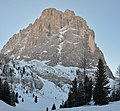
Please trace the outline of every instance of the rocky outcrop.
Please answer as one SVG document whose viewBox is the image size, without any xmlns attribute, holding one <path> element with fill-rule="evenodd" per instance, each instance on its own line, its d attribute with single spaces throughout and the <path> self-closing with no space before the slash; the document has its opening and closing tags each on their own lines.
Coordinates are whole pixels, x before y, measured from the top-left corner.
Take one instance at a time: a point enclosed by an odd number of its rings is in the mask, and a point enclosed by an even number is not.
<svg viewBox="0 0 120 111">
<path fill-rule="evenodd" d="M 1 51 L 2 53 L 7 54 L 11 57 L 15 59 L 21 59 L 30 60 L 35 59 L 48 61 L 47 64 L 53 66 L 60 64 L 65 66 L 69 66 L 82 67 L 82 62 L 84 57 L 86 58 L 88 63 L 87 65 L 88 69 L 90 67 L 96 67 L 97 61 L 98 63 L 98 58 L 101 57 L 104 61 L 105 65 L 107 66 L 103 55 L 101 51 L 97 46 L 95 42 L 95 36 L 94 31 L 90 29 L 86 22 L 82 17 L 78 16 L 76 16 L 74 12 L 68 9 L 63 12 L 59 11 L 54 8 L 49 8 L 44 10 L 39 18 L 35 20 L 36 21 L 32 24 L 28 24 L 30 25 L 25 29 L 21 30 L 18 34 L 14 34 Z M 109 75 L 111 75 L 110 77 L 113 77 L 111 73 L 109 69 L 108 71 Z"/>
<path fill-rule="evenodd" d="M 0 64 L 5 64 L 9 62 L 10 60 L 10 58 L 8 56 L 1 53 L 0 54 Z"/>
</svg>

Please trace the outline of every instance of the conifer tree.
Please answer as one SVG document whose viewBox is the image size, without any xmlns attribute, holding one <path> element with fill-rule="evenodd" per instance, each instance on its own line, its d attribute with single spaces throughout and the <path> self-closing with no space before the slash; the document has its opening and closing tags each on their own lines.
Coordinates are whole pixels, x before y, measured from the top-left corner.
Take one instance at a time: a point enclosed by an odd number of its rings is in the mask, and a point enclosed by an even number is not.
<svg viewBox="0 0 120 111">
<path fill-rule="evenodd" d="M 18 98 L 18 91 L 15 95 L 15 102 L 18 104 L 19 103 Z"/>
<path fill-rule="evenodd" d="M 35 96 L 33 92 L 33 94 L 33 99 Z"/>
<path fill-rule="evenodd" d="M 22 98 L 22 102 L 24 102 L 24 98 Z"/>
<path fill-rule="evenodd" d="M 60 108 L 65 108 L 65 104 L 63 100 L 62 101 L 62 105 L 61 103 Z"/>
<path fill-rule="evenodd" d="M 3 86 L 1 78 L 0 79 L 0 100 L 4 99 L 3 98 Z"/>
<path fill-rule="evenodd" d="M 65 101 L 66 102 L 59 107 L 64 108 L 70 108 L 74 106 L 75 106 L 76 102 L 76 99 L 74 98 L 77 98 L 77 82 L 76 77 L 71 84 L 72 85 L 68 94 L 68 99 Z"/>
<path fill-rule="evenodd" d="M 47 106 L 46 111 L 48 111 L 48 107 Z"/>
<path fill-rule="evenodd" d="M 120 99 L 120 64 L 117 68 L 116 73 L 117 77 L 118 75 L 117 84 L 116 83 L 112 89 L 112 93 L 110 97 L 110 101 L 113 101 L 111 102 L 115 101 L 119 101 Z M 117 86 L 117 87 L 116 88 L 116 86 Z"/>
<path fill-rule="evenodd" d="M 113 91 L 110 97 L 110 100 L 111 102 L 118 101 L 120 100 L 120 93 L 119 95 L 118 91 Z"/>
<path fill-rule="evenodd" d="M 3 85 L 3 101 L 10 105 L 11 105 L 11 96 L 9 86 L 6 80 Z"/>
<path fill-rule="evenodd" d="M 38 101 L 37 100 L 37 96 L 35 96 L 35 101 L 33 102 L 37 103 Z"/>
<path fill-rule="evenodd" d="M 69 107 L 75 107 L 77 103 L 76 104 L 77 96 L 77 79 L 75 78 L 72 83 L 72 85 L 70 91 L 68 95 L 68 100 L 66 102 L 67 107 L 71 108 Z"/>
<path fill-rule="evenodd" d="M 88 97 L 88 103 L 91 101 L 93 92 L 93 82 L 91 78 L 89 81 L 89 83 L 88 90 L 89 88 L 88 92 L 89 96 Z"/>
<path fill-rule="evenodd" d="M 54 103 L 51 110 L 56 110 L 56 107 Z"/>
<path fill-rule="evenodd" d="M 77 105 L 75 106 L 80 106 L 85 105 L 85 90 L 83 82 L 81 81 L 79 84 L 77 92 L 77 97 L 76 102 L 77 100 Z"/>
<path fill-rule="evenodd" d="M 71 88 L 68 95 L 68 99 L 66 100 L 64 104 L 60 105 L 60 108 L 68 108 L 82 106 L 86 104 L 89 104 L 90 100 L 91 102 L 92 92 L 92 80 L 89 80 L 88 76 L 86 75 L 84 82 L 84 84 L 82 80 L 81 82 L 80 80 L 79 85 L 76 78 L 73 80 Z"/>
<path fill-rule="evenodd" d="M 77 104 L 77 100 L 76 102 L 77 98 L 77 80 L 76 77 L 73 81 L 71 90 L 72 92 L 72 97 L 74 97 L 70 99 L 72 99 L 72 107 L 75 107 Z"/>
<path fill-rule="evenodd" d="M 85 94 L 85 104 L 89 104 L 90 100 L 91 102 L 92 92 L 92 78 L 90 81 L 89 79 L 87 75 L 86 74 L 84 82 Z"/>
<path fill-rule="evenodd" d="M 93 99 L 95 103 L 95 104 L 100 105 L 108 104 L 109 102 L 109 97 L 108 95 L 110 92 L 109 88 L 110 89 L 108 84 L 109 82 L 106 75 L 105 74 L 105 68 L 102 60 L 100 59 L 99 58 L 98 67 L 97 65 L 96 79 L 95 87 L 93 93 Z"/>
<path fill-rule="evenodd" d="M 13 106 L 15 106 L 15 93 L 14 90 L 11 94 L 11 101 L 10 105 Z"/>
<path fill-rule="evenodd" d="M 73 105 L 73 95 L 71 91 L 71 89 L 68 94 L 68 98 L 66 102 L 65 100 L 64 107 L 65 108 L 71 108 Z"/>
<path fill-rule="evenodd" d="M 23 74 L 25 74 L 25 67 L 23 67 Z"/>
</svg>

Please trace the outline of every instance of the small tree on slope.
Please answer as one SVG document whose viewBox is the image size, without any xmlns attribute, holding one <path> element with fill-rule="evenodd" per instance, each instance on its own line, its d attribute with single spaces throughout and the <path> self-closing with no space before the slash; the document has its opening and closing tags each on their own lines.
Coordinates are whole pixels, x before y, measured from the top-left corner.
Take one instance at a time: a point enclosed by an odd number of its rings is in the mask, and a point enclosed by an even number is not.
<svg viewBox="0 0 120 111">
<path fill-rule="evenodd" d="M 37 103 L 38 101 L 37 100 L 37 96 L 35 96 L 35 98 L 34 102 Z"/>
<path fill-rule="evenodd" d="M 51 110 L 56 110 L 56 107 L 54 103 Z"/>
<path fill-rule="evenodd" d="M 100 105 L 104 105 L 109 103 L 109 96 L 108 96 L 110 92 L 109 88 L 110 90 L 110 88 L 108 84 L 109 82 L 106 75 L 105 74 L 105 68 L 102 60 L 100 58 L 98 64 L 97 69 L 98 67 L 96 74 L 96 80 L 95 87 L 93 93 L 93 99 L 95 103 L 95 104 Z"/>
</svg>

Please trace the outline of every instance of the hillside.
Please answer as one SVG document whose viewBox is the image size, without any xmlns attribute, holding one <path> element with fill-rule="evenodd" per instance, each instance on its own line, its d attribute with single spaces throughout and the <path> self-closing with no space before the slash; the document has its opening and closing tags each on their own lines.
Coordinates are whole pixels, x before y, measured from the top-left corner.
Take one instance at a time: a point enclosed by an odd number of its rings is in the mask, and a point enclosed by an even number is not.
<svg viewBox="0 0 120 111">
<path fill-rule="evenodd" d="M 24 61 L 16 60 L 18 61 L 12 61 L 5 65 L 5 68 L 8 69 L 13 69 L 13 72 L 11 77 L 9 74 L 9 70 L 6 73 L 7 77 L 7 79 L 5 75 L 2 75 L 3 66 L 0 66 L 0 74 L 2 79 L 6 78 L 11 86 L 11 80 L 13 81 L 12 86 L 15 92 L 18 92 L 20 98 L 19 99 L 19 104 L 16 104 L 16 107 L 21 109 L 23 108 L 30 111 L 40 111 L 38 110 L 44 111 L 46 108 L 47 106 L 50 110 L 51 109 L 54 102 L 57 108 L 58 109 L 61 103 L 67 99 L 71 81 L 76 77 L 76 70 L 77 70 L 79 69 L 77 67 L 65 67 L 60 65 L 54 66 L 56 67 L 49 66 L 45 64 L 47 61 L 42 62 L 44 61 L 33 60 L 28 62 Z M 92 77 L 96 69 L 87 69 L 89 73 L 87 75 Z M 114 81 L 114 80 L 110 79 L 110 85 L 112 89 Z M 38 97 L 37 98 L 38 102 L 36 103 L 34 102 L 35 98 L 34 99 L 33 94 Z M 82 72 L 83 70 L 82 68 L 80 69 L 79 70 Z M 24 100 L 24 102 L 22 102 L 22 97 Z M 25 73 L 23 70 L 25 67 Z M 26 92 L 27 90 L 27 94 Z"/>
</svg>

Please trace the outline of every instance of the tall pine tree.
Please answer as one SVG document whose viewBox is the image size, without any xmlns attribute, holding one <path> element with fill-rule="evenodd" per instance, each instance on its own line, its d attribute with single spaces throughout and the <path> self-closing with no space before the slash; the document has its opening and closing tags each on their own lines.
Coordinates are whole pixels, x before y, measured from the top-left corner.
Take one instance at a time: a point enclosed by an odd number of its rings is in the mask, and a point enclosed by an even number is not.
<svg viewBox="0 0 120 111">
<path fill-rule="evenodd" d="M 76 99 L 77 101 L 77 95 L 76 97 L 77 93 L 77 81 L 76 77 L 73 81 L 72 85 L 73 87 L 71 89 L 73 98 L 72 99 L 72 104 L 73 102 L 72 107 L 75 107 L 77 103 Z"/>
<path fill-rule="evenodd" d="M 77 91 L 77 100 L 76 98 L 77 106 L 76 104 L 77 107 L 80 106 L 87 104 L 85 102 L 85 90 L 83 82 L 81 81 L 79 84 Z"/>
<path fill-rule="evenodd" d="M 86 74 L 84 82 L 85 96 L 85 104 L 89 104 L 90 100 L 91 102 L 92 92 L 92 79 L 90 80 Z"/>
<path fill-rule="evenodd" d="M 99 59 L 98 66 L 97 65 L 96 79 L 95 87 L 93 93 L 93 99 L 95 103 L 95 104 L 100 105 L 104 105 L 109 103 L 109 96 L 108 96 L 110 92 L 109 88 L 110 90 L 110 88 L 108 84 L 109 82 L 106 75 L 105 74 L 105 69 L 102 59 Z"/>
<path fill-rule="evenodd" d="M 72 85 L 69 92 L 68 97 L 68 98 L 65 102 L 63 106 L 64 108 L 68 108 L 75 107 L 77 103 L 76 99 L 77 101 L 77 79 L 76 78 L 72 81 Z"/>
</svg>

